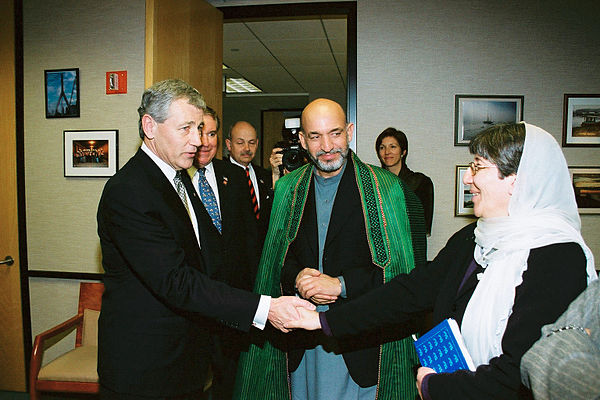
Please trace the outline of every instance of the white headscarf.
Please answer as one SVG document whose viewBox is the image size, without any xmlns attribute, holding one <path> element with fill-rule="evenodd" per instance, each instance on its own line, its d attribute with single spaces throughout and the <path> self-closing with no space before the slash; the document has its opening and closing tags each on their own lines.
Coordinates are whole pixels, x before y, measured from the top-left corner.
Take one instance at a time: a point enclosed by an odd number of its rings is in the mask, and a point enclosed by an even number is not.
<svg viewBox="0 0 600 400">
<path fill-rule="evenodd" d="M 597 278 L 593 256 L 580 234 L 581 225 L 571 181 L 566 162 L 561 150 L 554 138 L 547 132 L 536 126 L 525 124 L 526 132 L 523 151 L 519 165 L 514 188 L 509 204 L 509 217 L 480 218 L 475 229 L 475 260 L 484 268 L 484 272 L 466 308 L 461 327 L 467 348 L 476 365 L 487 364 L 490 359 L 503 353 L 501 343 L 514 302 L 516 289 L 522 282 L 522 274 L 526 270 L 530 249 L 557 243 L 574 242 L 580 245 L 587 259 L 588 283 Z"/>
</svg>

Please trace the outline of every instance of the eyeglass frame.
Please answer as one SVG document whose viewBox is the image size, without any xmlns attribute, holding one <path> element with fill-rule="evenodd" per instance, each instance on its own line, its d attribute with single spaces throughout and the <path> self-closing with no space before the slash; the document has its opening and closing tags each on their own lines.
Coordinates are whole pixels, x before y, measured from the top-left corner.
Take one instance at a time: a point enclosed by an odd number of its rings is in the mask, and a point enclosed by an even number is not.
<svg viewBox="0 0 600 400">
<path fill-rule="evenodd" d="M 471 171 L 472 176 L 475 176 L 479 171 L 479 170 L 487 168 L 498 168 L 497 165 L 478 165 L 473 161 L 468 164 Z"/>
</svg>

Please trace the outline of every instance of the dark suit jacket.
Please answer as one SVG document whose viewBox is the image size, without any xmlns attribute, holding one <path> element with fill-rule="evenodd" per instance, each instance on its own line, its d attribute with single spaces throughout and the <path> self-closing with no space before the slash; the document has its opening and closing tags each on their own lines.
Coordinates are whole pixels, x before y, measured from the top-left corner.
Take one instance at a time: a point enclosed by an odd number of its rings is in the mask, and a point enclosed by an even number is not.
<svg viewBox="0 0 600 400">
<path fill-rule="evenodd" d="M 200 390 L 205 382 L 210 345 L 204 317 L 243 330 L 249 330 L 259 301 L 258 295 L 232 288 L 223 283 L 209 279 L 189 216 L 177 193 L 157 165 L 140 149 L 133 158 L 107 182 L 100 201 L 97 217 L 103 261 L 105 290 L 99 324 L 98 370 L 101 384 L 116 392 L 150 396 L 172 396 Z M 199 210 L 199 199 L 193 190 L 187 174 L 182 175 L 195 210 Z"/>
<path fill-rule="evenodd" d="M 226 161 L 214 159 L 212 160 L 218 188 L 222 227 L 221 233 L 216 229 L 204 207 L 197 214 L 201 236 L 202 255 L 210 277 L 227 283 L 232 286 L 251 291 L 253 287 L 258 260 L 255 249 L 259 245 L 255 232 L 256 219 L 252 211 L 247 205 L 250 200 L 246 176 L 243 170 Z"/>
<path fill-rule="evenodd" d="M 372 263 L 368 242 L 361 202 L 352 161 L 349 157 L 338 188 L 332 211 L 323 253 L 323 272 L 331 277 L 343 276 L 346 284 L 347 299 L 341 298 L 329 305 L 333 310 L 383 284 L 383 270 Z M 319 259 L 316 208 L 313 182 L 310 182 L 309 195 L 297 236 L 290 246 L 281 275 L 281 280 L 284 294 L 294 295 L 295 291 L 295 279 L 300 270 L 306 267 L 318 269 Z M 356 383 L 363 387 L 374 385 L 378 382 L 380 345 L 387 332 L 374 330 L 358 338 L 346 338 L 334 344 L 342 353 L 350 374 Z M 303 355 L 303 349 L 330 342 L 321 332 L 299 333 L 293 341 L 300 350 L 289 351 L 289 367 L 292 372 L 298 367 Z M 408 199 L 407 204 L 414 212 L 408 214 L 411 222 L 420 217 L 421 232 L 415 229 L 414 243 L 420 247 L 425 247 L 425 235 L 423 229 L 422 211 L 415 195 L 402 184 Z M 406 325 L 404 336 L 416 331 L 414 326 Z M 417 253 L 423 256 L 418 262 L 425 263 L 424 251 Z"/>
<path fill-rule="evenodd" d="M 256 174 L 259 191 L 260 214 L 257 223 L 256 221 L 255 233 L 257 240 L 255 255 L 259 261 L 268 228 L 273 198 L 272 179 L 272 175 L 270 171 L 252 163 L 252 166 Z M 245 176 L 245 170 L 241 168 L 241 167 L 230 162 L 229 156 L 227 159 L 231 165 L 242 170 L 244 174 L 244 178 L 247 183 L 247 179 Z M 250 208 L 252 209 L 251 203 L 249 203 Z"/>
<path fill-rule="evenodd" d="M 585 256 L 579 245 L 572 243 L 561 243 L 530 250 L 527 270 L 523 275 L 523 283 L 516 289 L 515 302 L 502 340 L 503 354 L 490 360 L 489 364 L 479 366 L 476 372 L 461 371 L 450 374 L 437 374 L 430 377 L 428 387 L 431 398 L 489 399 L 493 398 L 504 399 L 518 398 L 523 389 L 520 384 L 519 364 L 522 355 L 539 338 L 541 326 L 556 319 L 586 286 Z M 437 324 L 446 318 L 454 318 L 460 327 L 465 310 L 478 282 L 476 274 L 482 271 L 480 267 L 468 277 L 460 291 L 458 289 L 473 258 L 475 224 L 470 224 L 455 234 L 432 262 L 423 267 L 417 267 L 409 274 L 402 274 L 345 307 L 333 309 L 325 313 L 326 321 L 334 336 L 356 335 L 372 327 L 405 322 L 416 312 L 433 310 L 433 323 Z"/>
</svg>

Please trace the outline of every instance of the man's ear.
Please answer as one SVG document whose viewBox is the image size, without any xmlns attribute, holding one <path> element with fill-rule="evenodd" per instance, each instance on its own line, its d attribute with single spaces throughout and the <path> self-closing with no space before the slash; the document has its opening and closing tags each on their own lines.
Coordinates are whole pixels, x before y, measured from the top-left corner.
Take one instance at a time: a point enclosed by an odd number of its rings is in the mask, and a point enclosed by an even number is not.
<svg viewBox="0 0 600 400">
<path fill-rule="evenodd" d="M 300 141 L 300 143 L 304 150 L 308 150 L 307 148 L 306 139 L 303 131 L 299 131 L 299 133 L 298 137 Z"/>
<path fill-rule="evenodd" d="M 348 144 L 350 144 L 352 140 L 354 132 L 354 124 L 352 123 L 348 123 L 347 126 L 347 140 Z"/>
<path fill-rule="evenodd" d="M 150 116 L 150 115 L 146 114 L 142 117 L 142 126 L 144 133 L 147 138 L 151 140 L 154 139 L 154 130 L 157 124 L 155 120 Z"/>
<path fill-rule="evenodd" d="M 229 152 L 231 152 L 231 140 L 229 139 L 225 139 L 226 146 Z"/>
</svg>

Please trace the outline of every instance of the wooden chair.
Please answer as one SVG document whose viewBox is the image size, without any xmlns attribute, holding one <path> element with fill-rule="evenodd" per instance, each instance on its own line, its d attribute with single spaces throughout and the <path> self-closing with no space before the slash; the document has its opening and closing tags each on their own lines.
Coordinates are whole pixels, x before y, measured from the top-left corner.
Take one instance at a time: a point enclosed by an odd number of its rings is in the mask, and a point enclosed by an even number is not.
<svg viewBox="0 0 600 400">
<path fill-rule="evenodd" d="M 40 392 L 69 392 L 94 394 L 99 392 L 99 384 L 97 372 L 97 324 L 104 287 L 103 283 L 89 283 L 81 282 L 80 287 L 78 314 L 66 321 L 36 336 L 32 351 L 29 378 L 31 400 L 36 400 L 40 398 Z M 42 367 L 42 363 L 44 348 L 44 342 L 59 335 L 63 335 L 77 327 L 75 348 Z"/>
</svg>

